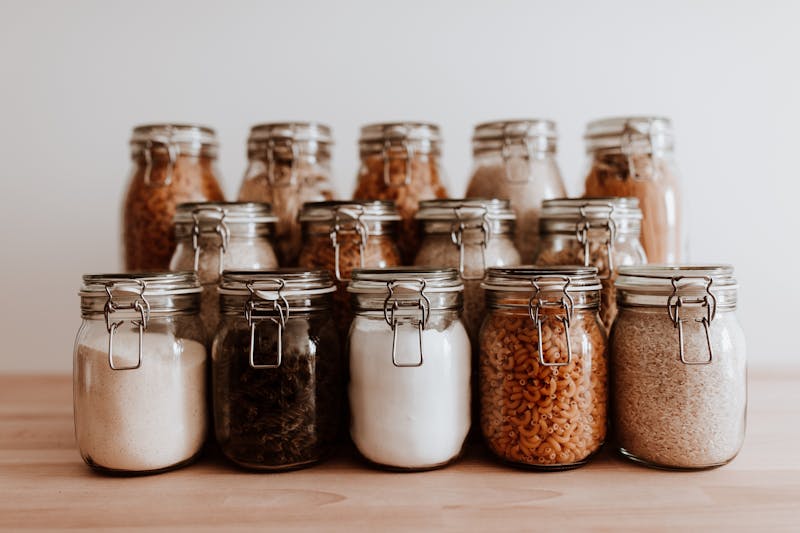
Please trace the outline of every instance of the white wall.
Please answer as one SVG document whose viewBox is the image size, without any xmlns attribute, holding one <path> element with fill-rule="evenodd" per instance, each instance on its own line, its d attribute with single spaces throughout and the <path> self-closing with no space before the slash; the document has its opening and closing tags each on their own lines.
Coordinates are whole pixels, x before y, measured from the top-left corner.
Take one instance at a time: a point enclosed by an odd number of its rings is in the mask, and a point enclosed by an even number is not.
<svg viewBox="0 0 800 533">
<path fill-rule="evenodd" d="M 244 145 L 249 125 L 260 121 L 312 119 L 332 124 L 337 142 L 334 153 L 337 187 L 342 196 L 351 193 L 356 165 L 356 129 L 364 122 L 398 119 L 430 120 L 442 124 L 446 144 L 444 158 L 453 195 L 463 194 L 470 162 L 469 136 L 474 123 L 499 118 L 542 116 L 557 119 L 561 133 L 559 160 L 571 193 L 580 193 L 584 158 L 581 134 L 587 119 L 616 114 L 662 114 L 675 119 L 678 159 L 690 199 L 691 253 L 695 261 L 731 262 L 741 281 L 740 317 L 747 331 L 752 365 L 795 363 L 800 353 L 792 337 L 800 289 L 791 277 L 798 268 L 798 128 L 800 124 L 799 3 L 756 1 L 424 2 L 280 1 L 269 2 L 31 1 L 0 2 L 0 233 L 3 262 L 0 371 L 70 371 L 73 336 L 80 320 L 77 293 L 81 273 L 119 269 L 118 212 L 129 167 L 127 142 L 132 125 L 152 121 L 195 121 L 216 127 L 221 141 L 220 163 L 227 193 L 235 195 L 245 164 Z"/>
</svg>

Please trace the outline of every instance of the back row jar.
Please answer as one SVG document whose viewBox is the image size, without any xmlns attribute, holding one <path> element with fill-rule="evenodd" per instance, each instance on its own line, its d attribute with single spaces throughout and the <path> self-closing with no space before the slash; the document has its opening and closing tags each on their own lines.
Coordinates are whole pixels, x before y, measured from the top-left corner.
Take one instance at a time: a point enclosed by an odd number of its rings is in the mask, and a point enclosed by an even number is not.
<svg viewBox="0 0 800 533">
<path fill-rule="evenodd" d="M 126 271 L 164 270 L 168 268 L 175 246 L 172 224 L 177 205 L 186 202 L 223 201 L 223 193 L 220 187 L 216 168 L 217 142 L 214 130 L 203 126 L 184 124 L 154 124 L 135 127 L 130 143 L 133 167 L 123 206 L 123 226 L 124 262 Z"/>
</svg>

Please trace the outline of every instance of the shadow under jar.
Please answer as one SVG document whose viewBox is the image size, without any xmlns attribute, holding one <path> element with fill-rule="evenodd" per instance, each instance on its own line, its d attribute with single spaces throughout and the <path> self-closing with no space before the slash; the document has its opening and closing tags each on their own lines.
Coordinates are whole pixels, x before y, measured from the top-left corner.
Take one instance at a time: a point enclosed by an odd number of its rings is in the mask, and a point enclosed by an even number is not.
<svg viewBox="0 0 800 533">
<path fill-rule="evenodd" d="M 639 265 L 647 263 L 644 250 L 639 240 L 642 215 L 636 198 L 567 198 L 544 201 L 540 223 L 540 239 L 536 265 L 573 265 L 580 264 L 597 267 L 602 286 L 600 312 L 601 320 L 609 331 L 617 312 L 614 282 L 619 267 L 625 265 Z"/>
<path fill-rule="evenodd" d="M 620 117 L 593 121 L 588 124 L 585 136 L 587 152 L 589 156 L 589 168 L 585 182 L 585 197 L 636 197 L 643 215 L 641 240 L 649 262 L 674 264 L 685 258 L 686 237 L 683 225 L 682 198 L 674 153 L 674 137 L 670 119 L 654 117 Z"/>
<path fill-rule="evenodd" d="M 259 270 L 275 268 L 278 264 L 271 241 L 277 218 L 273 215 L 269 204 L 238 202 L 184 203 L 178 206 L 174 221 L 177 246 L 170 264 L 170 270 L 195 270 L 203 287 L 200 315 L 210 344 L 219 321 L 219 296 L 216 288 L 223 270 Z"/>
<path fill-rule="evenodd" d="M 330 150 L 333 143 L 330 126 L 315 122 L 264 123 L 252 127 L 247 145 L 249 162 L 238 196 L 239 201 L 270 203 L 278 219 L 275 236 L 276 250 L 281 267 L 294 266 L 302 244 L 301 227 L 297 218 L 304 203 L 331 200 L 334 196 L 331 180 Z"/>
<path fill-rule="evenodd" d="M 331 272 L 335 279 L 337 291 L 334 295 L 334 313 L 339 330 L 345 335 L 353 319 L 347 286 L 354 268 L 382 268 L 399 266 L 402 262 L 397 245 L 397 227 L 401 219 L 393 203 L 385 201 L 354 201 L 313 202 L 305 204 L 300 216 L 300 221 L 303 225 L 303 245 L 298 262 L 300 267 L 311 269 L 325 269 Z"/>
<path fill-rule="evenodd" d="M 440 151 L 441 137 L 439 127 L 433 124 L 410 122 L 366 125 L 362 127 L 359 142 L 361 162 L 353 199 L 370 200 L 389 200 L 394 202 L 402 220 L 398 244 L 405 262 L 412 262 L 420 242 L 414 217 L 422 200 L 447 197 L 447 192 L 442 182 L 443 177 L 440 162 Z"/>
<path fill-rule="evenodd" d="M 555 158 L 556 154 L 557 131 L 555 123 L 548 120 L 534 119 L 490 122 L 475 126 L 472 142 L 474 164 L 466 195 L 470 197 L 509 199 L 518 219 L 514 241 L 524 263 L 532 261 L 538 241 L 538 222 L 542 200 L 566 196 L 566 190 Z"/>
<path fill-rule="evenodd" d="M 349 287 L 356 313 L 349 336 L 351 437 L 361 455 L 371 463 L 384 468 L 403 471 L 426 470 L 443 466 L 459 458 L 470 424 L 470 341 L 460 318 L 463 286 L 455 269 L 406 268 L 355 270 Z"/>
<path fill-rule="evenodd" d="M 133 168 L 123 205 L 123 229 L 124 261 L 126 271 L 167 270 L 175 248 L 172 224 L 177 205 L 188 202 L 223 201 L 223 193 L 220 187 L 216 168 L 217 142 L 214 130 L 202 126 L 178 124 L 158 124 L 135 127 L 130 143 Z"/>
<path fill-rule="evenodd" d="M 220 283 L 221 320 L 212 351 L 213 406 L 216 438 L 224 455 L 239 466 L 256 470 L 285 470 L 305 467 L 320 461 L 332 450 L 338 430 L 342 392 L 340 344 L 331 312 L 331 295 L 336 289 L 327 271 L 306 271 L 298 269 L 277 269 L 257 272 L 224 272 Z"/>
<path fill-rule="evenodd" d="M 203 333 L 198 320 L 201 288 L 194 272 L 84 275 L 80 293 L 82 322 L 76 337 L 73 364 L 73 396 L 75 432 L 78 448 L 84 461 L 94 469 L 115 474 L 137 474 L 156 473 L 185 465 L 200 454 L 205 439 L 207 426 L 206 395 L 206 352 Z"/>
<path fill-rule="evenodd" d="M 500 459 L 513 465 L 545 470 L 560 470 L 582 466 L 601 448 L 606 436 L 608 391 L 607 341 L 598 313 L 601 287 L 595 267 L 527 267 L 491 268 L 483 286 L 487 293 L 488 315 L 480 334 L 480 382 L 481 428 L 487 447 Z"/>
<path fill-rule="evenodd" d="M 613 423 L 620 451 L 625 457 L 650 466 L 672 469 L 702 469 L 726 464 L 738 454 L 745 436 L 747 391 L 745 337 L 735 314 L 738 288 L 731 266 L 651 266 L 622 267 L 616 282 L 620 311 L 611 333 L 611 354 L 614 371 L 613 390 Z"/>
</svg>

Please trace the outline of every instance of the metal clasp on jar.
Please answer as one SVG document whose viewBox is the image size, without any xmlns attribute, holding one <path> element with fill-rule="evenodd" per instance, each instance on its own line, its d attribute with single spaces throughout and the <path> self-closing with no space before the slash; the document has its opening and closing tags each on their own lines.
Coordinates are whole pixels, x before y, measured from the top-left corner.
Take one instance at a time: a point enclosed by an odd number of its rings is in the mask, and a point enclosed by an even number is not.
<svg viewBox="0 0 800 533">
<path fill-rule="evenodd" d="M 597 276 L 602 280 L 613 278 L 614 267 L 613 252 L 616 235 L 616 224 L 612 218 L 614 210 L 614 205 L 609 203 L 604 206 L 609 208 L 601 227 L 605 229 L 606 233 L 606 238 L 604 244 L 606 248 L 607 258 L 607 274 Z M 602 207 L 598 205 L 586 203 L 580 206 L 579 210 L 581 219 L 576 223 L 576 228 L 575 232 L 578 243 L 584 246 L 584 266 L 591 266 L 589 231 L 593 228 L 586 211 L 586 207 Z"/>
<path fill-rule="evenodd" d="M 426 328 L 430 313 L 430 301 L 425 293 L 426 283 L 425 279 L 410 278 L 408 279 L 397 279 L 387 282 L 387 295 L 384 301 L 383 311 L 385 321 L 392 329 L 392 362 L 395 367 L 417 367 L 422 366 L 424 360 L 423 351 L 423 332 Z M 397 358 L 397 338 L 399 326 L 405 323 L 413 323 L 417 324 L 419 343 L 419 362 L 407 363 L 400 363 Z M 419 297 L 415 303 L 403 303 L 395 296 L 394 291 L 399 287 L 419 292 Z M 416 321 L 414 316 L 398 316 L 398 312 L 405 308 L 413 308 L 419 309 L 420 314 Z M 402 300 L 409 300 L 407 297 Z"/>
<path fill-rule="evenodd" d="M 294 187 L 297 183 L 297 162 L 299 155 L 299 148 L 296 141 L 288 140 L 289 146 L 292 156 L 289 171 L 289 180 L 275 180 L 275 170 L 276 166 L 275 161 L 276 143 L 275 139 L 271 138 L 267 141 L 266 154 L 267 163 L 266 168 L 266 175 L 269 185 L 273 187 Z"/>
<path fill-rule="evenodd" d="M 282 291 L 285 286 L 284 280 L 279 278 L 259 280 L 257 288 L 253 282 L 248 282 L 246 286 L 251 295 L 245 305 L 244 314 L 250 328 L 249 357 L 249 365 L 255 369 L 272 369 L 280 367 L 282 360 L 282 342 L 283 332 L 290 315 L 290 306 Z M 255 364 L 255 341 L 256 323 L 265 320 L 271 321 L 277 325 L 277 355 L 275 364 Z"/>
<path fill-rule="evenodd" d="M 399 144 L 404 154 L 405 164 L 405 178 L 402 184 L 396 185 L 393 183 L 391 173 L 391 152 L 395 149 L 391 138 L 386 138 L 384 142 L 381 154 L 383 159 L 383 175 L 384 183 L 387 187 L 404 186 L 410 186 L 412 179 L 412 161 L 414 157 L 414 148 L 412 144 L 408 139 L 404 138 L 399 139 Z"/>
<path fill-rule="evenodd" d="M 531 170 L 532 161 L 536 158 L 537 151 L 541 150 L 541 146 L 535 147 L 531 138 L 527 137 L 523 137 L 519 138 L 519 143 L 524 149 L 522 157 L 527 165 L 527 171 L 523 179 L 516 179 L 512 170 L 511 165 L 513 158 L 514 137 L 505 134 L 502 141 L 501 154 L 505 172 L 505 177 L 508 182 L 514 184 L 524 184 L 529 182 L 532 173 Z M 542 140 L 546 145 L 546 138 Z"/>
<path fill-rule="evenodd" d="M 143 154 L 145 161 L 145 169 L 143 179 L 145 185 L 150 186 L 155 184 L 151 182 L 153 167 L 153 151 L 156 146 L 163 146 L 167 152 L 168 160 L 164 180 L 155 185 L 161 186 L 169 186 L 172 182 L 174 171 L 179 149 L 177 144 L 173 143 L 169 138 L 152 138 L 145 141 L 145 145 L 143 149 Z"/>
<path fill-rule="evenodd" d="M 192 230 L 192 243 L 194 254 L 194 270 L 198 272 L 199 266 L 199 260 L 201 251 L 200 240 L 202 233 L 215 234 L 219 235 L 220 239 L 219 250 L 219 275 L 224 271 L 224 256 L 227 251 L 230 235 L 230 230 L 225 222 L 226 210 L 217 206 L 209 206 L 207 207 L 197 207 L 192 212 L 193 225 Z M 212 231 L 202 232 L 200 214 L 209 218 L 218 217 L 217 223 Z"/>
<path fill-rule="evenodd" d="M 716 297 L 709 291 L 714 280 L 708 276 L 678 276 L 671 279 L 673 291 L 668 299 L 667 308 L 670 318 L 678 331 L 679 349 L 679 356 L 681 363 L 689 365 L 706 365 L 711 363 L 713 359 L 713 352 L 710 334 L 710 326 L 716 314 Z M 698 306 L 706 308 L 706 315 L 699 319 L 695 318 L 691 321 L 702 324 L 704 331 L 708 353 L 708 359 L 691 361 L 686 358 L 684 342 L 684 324 L 690 320 L 681 318 L 680 314 L 683 307 L 688 305 Z M 701 297 L 689 297 L 681 295 L 679 283 L 684 280 L 700 280 L 705 281 L 705 294 Z"/>
<path fill-rule="evenodd" d="M 451 240 L 459 249 L 459 274 L 463 280 L 479 280 L 484 279 L 486 272 L 486 260 L 485 253 L 488 242 L 491 238 L 491 227 L 487 218 L 488 214 L 486 207 L 480 207 L 482 213 L 477 217 L 473 216 L 465 217 L 462 212 L 463 206 L 453 208 L 456 220 L 451 227 Z M 464 242 L 464 232 L 471 230 L 478 230 L 482 233 L 480 241 L 470 244 L 480 247 L 481 264 L 480 275 L 476 276 L 467 276 L 466 271 L 465 258 L 467 245 Z M 470 224 L 469 220 L 476 220 L 479 222 Z"/>
<path fill-rule="evenodd" d="M 142 362 L 143 344 L 143 334 L 147 327 L 147 323 L 150 315 L 150 306 L 143 294 L 146 288 L 146 283 L 140 279 L 130 283 L 112 283 L 105 286 L 107 300 L 104 306 L 104 317 L 109 336 L 108 345 L 108 360 L 111 370 L 134 370 L 140 368 Z M 118 366 L 114 364 L 113 346 L 116 329 L 123 324 L 125 320 L 112 321 L 111 315 L 122 310 L 132 310 L 139 313 L 141 319 L 130 322 L 138 328 L 138 355 L 136 364 L 131 366 Z M 129 304 L 120 304 L 114 301 L 114 291 L 126 292 L 135 294 L 136 298 Z"/>
<path fill-rule="evenodd" d="M 569 276 L 541 276 L 532 279 L 531 283 L 534 289 L 534 293 L 529 300 L 529 316 L 537 327 L 538 341 L 538 353 L 539 363 L 544 366 L 555 367 L 570 365 L 572 357 L 571 342 L 569 334 L 569 329 L 573 314 L 574 301 L 568 290 L 570 282 Z M 542 327 L 543 321 L 541 309 L 552 308 L 563 309 L 563 315 L 556 315 L 555 318 L 563 323 L 567 350 L 567 362 L 545 362 L 542 335 Z M 541 296 L 542 291 L 539 284 L 543 280 L 554 280 L 564 282 L 560 298 L 555 302 L 545 300 Z"/>
<path fill-rule="evenodd" d="M 362 219 L 363 213 L 363 207 L 336 207 L 332 224 L 329 236 L 334 250 L 334 273 L 337 281 L 349 281 L 349 278 L 345 278 L 341 273 L 340 260 L 340 233 L 346 232 L 355 233 L 358 237 L 358 243 L 360 259 L 360 267 L 363 268 L 365 263 L 365 256 L 368 237 L 368 228 Z"/>
<path fill-rule="evenodd" d="M 659 176 L 659 168 L 655 161 L 654 147 L 656 143 L 653 138 L 652 125 L 651 119 L 649 131 L 645 134 L 641 132 L 636 128 L 632 126 L 630 121 L 625 122 L 621 137 L 620 150 L 627 160 L 629 177 L 633 179 L 647 179 L 655 181 Z M 634 156 L 638 154 L 651 156 L 646 159 L 651 167 L 651 172 L 650 176 L 639 174 Z"/>
</svg>

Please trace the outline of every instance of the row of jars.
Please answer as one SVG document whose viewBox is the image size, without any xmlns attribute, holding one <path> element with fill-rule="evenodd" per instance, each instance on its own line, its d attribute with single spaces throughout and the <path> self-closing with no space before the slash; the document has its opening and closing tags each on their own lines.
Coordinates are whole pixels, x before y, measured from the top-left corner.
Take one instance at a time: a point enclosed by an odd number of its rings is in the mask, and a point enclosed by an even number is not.
<svg viewBox="0 0 800 533">
<path fill-rule="evenodd" d="M 218 142 L 212 129 L 191 125 L 163 124 L 135 127 L 131 141 L 133 170 L 124 205 L 124 250 L 126 271 L 166 269 L 175 247 L 171 224 L 179 203 L 224 200 L 215 166 Z M 641 240 L 648 257 L 654 262 L 675 263 L 681 259 L 682 239 L 681 198 L 673 154 L 673 135 L 670 120 L 653 117 L 623 117 L 590 122 L 585 135 L 590 162 L 585 181 L 585 197 L 637 197 L 643 214 Z M 271 203 L 277 220 L 275 240 L 278 259 L 282 266 L 296 266 L 301 247 L 301 228 L 298 216 L 304 203 L 333 200 L 330 164 L 332 137 L 330 127 L 317 123 L 272 123 L 252 127 L 247 145 L 249 163 L 238 196 L 239 201 Z M 514 244 L 527 262 L 533 256 L 538 240 L 538 222 L 542 201 L 565 196 L 565 190 L 555 157 L 557 136 L 555 123 L 545 120 L 514 120 L 476 125 L 473 140 L 474 167 L 465 196 L 508 199 L 519 222 Z M 420 247 L 414 219 L 423 200 L 449 197 L 442 178 L 440 129 L 434 124 L 408 122 L 366 125 L 361 130 L 359 145 L 361 161 L 353 197 L 358 200 L 394 201 L 402 226 L 397 246 L 406 263 L 412 262 Z"/>
<path fill-rule="evenodd" d="M 609 337 L 599 315 L 602 285 L 596 267 L 490 267 L 481 285 L 489 307 L 478 337 L 479 425 L 486 445 L 500 460 L 523 467 L 560 470 L 583 465 L 602 448 L 610 424 L 622 455 L 657 467 L 694 469 L 723 465 L 736 455 L 744 438 L 746 395 L 745 345 L 736 316 L 737 284 L 730 266 L 621 266 L 615 283 L 620 310 Z M 347 288 L 355 315 L 343 358 L 333 299 L 337 286 L 327 270 L 278 269 L 255 271 L 224 271 L 216 288 L 221 314 L 210 352 L 214 435 L 223 453 L 237 465 L 259 470 L 283 470 L 314 464 L 331 452 L 342 420 L 341 409 L 346 387 L 350 413 L 350 436 L 361 455 L 369 462 L 392 469 L 421 470 L 443 466 L 459 458 L 470 426 L 471 342 L 462 318 L 464 283 L 456 268 L 401 267 L 354 270 Z M 193 272 L 85 276 L 80 296 L 83 322 L 77 336 L 74 355 L 75 426 L 78 445 L 85 462 L 101 471 L 155 472 L 190 463 L 201 451 L 209 419 L 206 408 L 208 352 L 199 314 L 202 286 Z"/>
</svg>

